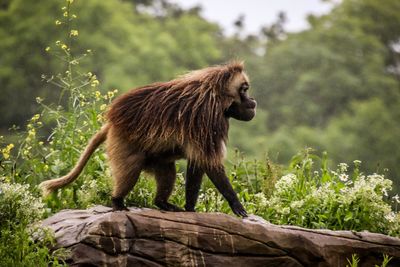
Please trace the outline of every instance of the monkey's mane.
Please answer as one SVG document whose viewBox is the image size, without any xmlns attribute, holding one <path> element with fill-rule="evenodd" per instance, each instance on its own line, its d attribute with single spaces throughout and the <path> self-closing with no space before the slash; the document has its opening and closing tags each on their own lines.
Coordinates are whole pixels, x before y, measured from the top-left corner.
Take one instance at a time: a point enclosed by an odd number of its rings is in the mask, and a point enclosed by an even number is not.
<svg viewBox="0 0 400 267">
<path fill-rule="evenodd" d="M 158 152 L 170 149 L 186 148 L 188 158 L 198 164 L 215 165 L 220 164 L 223 157 L 229 124 L 224 112 L 233 101 L 232 97 L 227 95 L 227 86 L 235 74 L 243 71 L 243 62 L 232 62 L 225 65 L 220 65 L 190 72 L 171 81 L 155 83 L 135 89 L 121 96 L 114 101 L 107 115 L 110 123 L 124 132 L 133 146 L 138 146 L 139 151 Z"/>
</svg>

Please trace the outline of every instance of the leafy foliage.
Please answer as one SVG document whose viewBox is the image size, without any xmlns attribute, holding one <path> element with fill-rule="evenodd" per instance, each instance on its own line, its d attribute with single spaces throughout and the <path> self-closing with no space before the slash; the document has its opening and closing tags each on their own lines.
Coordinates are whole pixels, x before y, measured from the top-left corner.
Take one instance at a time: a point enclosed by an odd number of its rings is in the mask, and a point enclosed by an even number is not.
<svg viewBox="0 0 400 267">
<path fill-rule="evenodd" d="M 43 203 L 40 198 L 34 197 L 30 191 L 29 186 L 15 183 L 11 184 L 0 181 L 0 266 L 46 266 L 50 263 L 54 266 L 61 266 L 59 259 L 62 263 L 63 256 L 65 256 L 65 252 L 61 250 L 50 252 L 48 247 L 53 243 L 53 237 L 49 231 L 40 227 L 39 220 L 43 217 L 45 212 Z"/>
</svg>

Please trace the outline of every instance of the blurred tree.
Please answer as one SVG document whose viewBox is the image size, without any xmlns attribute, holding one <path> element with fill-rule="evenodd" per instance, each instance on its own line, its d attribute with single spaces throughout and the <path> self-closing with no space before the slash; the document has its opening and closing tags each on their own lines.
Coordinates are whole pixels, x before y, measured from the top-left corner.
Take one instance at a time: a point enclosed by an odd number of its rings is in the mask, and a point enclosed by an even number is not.
<svg viewBox="0 0 400 267">
<path fill-rule="evenodd" d="M 79 30 L 77 51 L 72 51 L 76 54 L 90 48 L 95 54 L 83 63 L 96 74 L 103 83 L 103 89 L 119 88 L 123 91 L 139 85 L 172 78 L 183 71 L 199 68 L 219 62 L 221 55 L 216 42 L 220 35 L 220 30 L 217 25 L 207 22 L 198 14 L 199 10 L 184 10 L 166 1 L 111 1 L 89 0 L 76 2 L 76 26 Z M 0 11 L 0 56 L 0 82 L 2 95 L 0 99 L 0 125 L 3 130 L 13 124 L 20 124 L 34 112 L 36 95 L 47 98 L 49 102 L 57 102 L 56 97 L 60 92 L 40 81 L 41 74 L 55 73 L 59 65 L 47 56 L 44 49 L 61 37 L 56 30 L 55 19 L 63 13 L 58 2 L 50 0 L 44 0 L 39 3 L 13 0 Z M 135 12 L 135 4 L 148 7 Z M 155 14 L 152 10 L 158 10 Z"/>
<path fill-rule="evenodd" d="M 400 167 L 396 165 L 400 158 L 394 150 L 399 150 L 400 146 L 399 133 L 396 125 L 400 125 L 400 81 L 399 77 L 400 27 L 400 1 L 394 0 L 383 1 L 373 0 L 345 0 L 338 2 L 331 12 L 319 17 L 309 15 L 310 29 L 299 33 L 286 33 L 284 29 L 285 16 L 278 17 L 277 22 L 263 28 L 260 37 L 248 36 L 228 39 L 225 51 L 226 58 L 236 54 L 245 59 L 252 79 L 253 88 L 260 107 L 268 112 L 265 123 L 269 128 L 263 132 L 252 133 L 252 136 L 267 136 L 265 140 L 266 147 L 272 155 L 279 155 L 280 161 L 287 161 L 299 149 L 309 146 L 332 151 L 334 162 L 358 160 L 363 160 L 367 169 L 374 172 L 378 163 L 383 167 L 388 167 L 392 178 L 400 181 Z"/>
</svg>

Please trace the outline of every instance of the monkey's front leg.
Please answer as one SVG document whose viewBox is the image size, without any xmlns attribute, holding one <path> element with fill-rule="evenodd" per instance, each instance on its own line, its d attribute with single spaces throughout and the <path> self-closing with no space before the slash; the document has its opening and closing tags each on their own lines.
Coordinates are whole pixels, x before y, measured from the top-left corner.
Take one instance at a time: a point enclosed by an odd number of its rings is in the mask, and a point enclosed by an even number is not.
<svg viewBox="0 0 400 267">
<path fill-rule="evenodd" d="M 222 165 L 215 168 L 212 168 L 206 171 L 207 175 L 219 191 L 224 197 L 228 202 L 233 212 L 238 216 L 247 217 L 247 213 L 246 211 L 240 202 L 235 191 L 233 189 L 228 178 L 225 173 L 224 167 Z"/>
<path fill-rule="evenodd" d="M 195 211 L 195 206 L 199 195 L 199 191 L 201 186 L 202 178 L 204 174 L 204 170 L 200 167 L 196 165 L 189 161 L 188 164 L 186 178 L 186 182 L 185 189 L 186 199 L 185 210 L 188 211 Z"/>
</svg>

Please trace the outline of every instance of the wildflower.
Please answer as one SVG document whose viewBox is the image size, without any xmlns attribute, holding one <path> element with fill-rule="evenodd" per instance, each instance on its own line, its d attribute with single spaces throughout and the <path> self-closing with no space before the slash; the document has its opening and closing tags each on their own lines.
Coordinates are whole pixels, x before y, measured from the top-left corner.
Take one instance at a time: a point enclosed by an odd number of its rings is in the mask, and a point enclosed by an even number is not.
<svg viewBox="0 0 400 267">
<path fill-rule="evenodd" d="M 69 47 L 65 44 L 64 44 L 60 47 L 65 50 Z"/>
<path fill-rule="evenodd" d="M 259 205 L 259 206 L 264 207 L 266 207 L 268 203 L 268 202 L 264 194 L 260 192 L 261 193 L 256 193 L 254 196 L 254 197 L 256 201 Z"/>
<path fill-rule="evenodd" d="M 343 173 L 344 174 L 340 174 L 339 177 L 339 178 L 342 182 L 346 182 L 348 180 L 349 176 L 348 175 Z"/>
<path fill-rule="evenodd" d="M 8 159 L 10 156 L 10 152 L 14 147 L 14 143 L 13 145 L 12 143 L 8 145 L 3 149 L 1 151 L 3 155 L 4 160 L 5 159 Z"/>
<path fill-rule="evenodd" d="M 339 163 L 339 165 L 338 166 L 341 172 L 346 172 L 348 167 L 349 166 L 345 163 Z"/>
<path fill-rule="evenodd" d="M 106 104 L 103 104 L 100 106 L 100 110 L 103 111 L 106 109 L 107 105 Z"/>
<path fill-rule="evenodd" d="M 358 166 L 359 165 L 363 162 L 359 160 L 355 160 L 353 161 L 354 165 Z"/>
<path fill-rule="evenodd" d="M 62 11 L 63 9 L 63 11 L 67 9 L 66 5 L 65 7 L 64 5 L 61 9 Z"/>
<path fill-rule="evenodd" d="M 38 103 L 40 103 L 44 100 L 42 98 L 38 97 L 36 97 L 36 102 Z"/>
<path fill-rule="evenodd" d="M 93 51 L 91 49 L 87 49 L 86 51 L 87 53 L 91 53 Z"/>
<path fill-rule="evenodd" d="M 394 212 L 391 212 L 389 213 L 384 216 L 386 220 L 388 220 L 390 222 L 394 222 L 396 217 Z"/>
<path fill-rule="evenodd" d="M 56 25 L 61 25 L 63 23 L 61 21 L 57 20 L 55 22 Z"/>
<path fill-rule="evenodd" d="M 72 4 L 74 0 L 66 0 L 67 3 Z"/>
<path fill-rule="evenodd" d="M 286 207 L 282 209 L 282 214 L 286 215 L 290 214 L 290 208 L 288 207 Z"/>
<path fill-rule="evenodd" d="M 28 136 L 31 137 L 35 137 L 36 133 L 36 130 L 34 129 L 30 129 L 28 132 Z"/>
<path fill-rule="evenodd" d="M 110 98 L 110 99 L 114 97 L 114 92 L 110 91 L 107 92 L 108 98 Z"/>
<path fill-rule="evenodd" d="M 58 46 L 62 43 L 60 42 L 62 41 L 58 40 L 54 43 Z"/>
<path fill-rule="evenodd" d="M 100 100 L 101 95 L 100 91 L 95 91 L 95 97 L 97 101 Z"/>
<path fill-rule="evenodd" d="M 397 203 L 400 203 L 400 199 L 397 193 L 396 195 L 391 198 Z"/>
<path fill-rule="evenodd" d="M 45 142 L 41 141 L 37 143 L 40 145 L 43 145 L 44 143 Z"/>
<path fill-rule="evenodd" d="M 78 30 L 71 30 L 70 32 L 70 36 L 78 36 L 79 34 Z"/>
<path fill-rule="evenodd" d="M 93 73 L 92 72 L 88 72 L 87 75 L 89 78 L 93 76 Z"/>
<path fill-rule="evenodd" d="M 44 51 L 49 52 L 51 48 L 49 46 L 44 49 L 46 50 Z"/>
<path fill-rule="evenodd" d="M 388 192 L 387 192 L 386 188 L 382 188 L 381 191 L 383 194 L 383 195 L 387 197 L 388 196 Z"/>
<path fill-rule="evenodd" d="M 94 87 L 98 86 L 100 82 L 96 79 L 95 79 L 91 82 L 91 86 Z"/>
<path fill-rule="evenodd" d="M 46 171 L 50 168 L 49 167 L 47 164 L 45 165 L 44 166 L 43 168 L 45 172 Z"/>
<path fill-rule="evenodd" d="M 76 19 L 78 17 L 74 14 L 73 13 L 71 17 L 74 19 Z"/>
<path fill-rule="evenodd" d="M 97 115 L 97 120 L 98 122 L 102 122 L 104 119 L 104 117 L 100 114 Z"/>
<path fill-rule="evenodd" d="M 31 119 L 32 123 L 33 122 L 37 121 L 40 117 L 40 114 L 35 114 Z"/>
<path fill-rule="evenodd" d="M 63 14 L 64 17 L 67 17 L 68 16 L 68 12 L 66 10 Z"/>
</svg>

